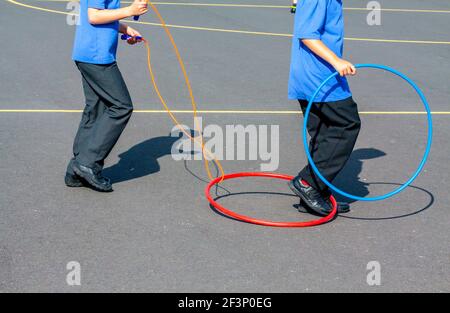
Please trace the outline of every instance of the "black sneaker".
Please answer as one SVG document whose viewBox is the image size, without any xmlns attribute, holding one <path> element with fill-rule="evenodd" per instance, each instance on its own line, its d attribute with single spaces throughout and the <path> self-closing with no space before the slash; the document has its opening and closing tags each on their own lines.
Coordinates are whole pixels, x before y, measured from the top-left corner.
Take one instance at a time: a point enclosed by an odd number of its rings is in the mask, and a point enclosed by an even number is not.
<svg viewBox="0 0 450 313">
<path fill-rule="evenodd" d="M 65 176 L 65 182 L 66 186 L 71 187 L 82 187 L 83 185 L 82 179 L 75 174 L 72 169 L 72 164 L 75 160 L 75 158 L 72 158 L 69 162 L 69 164 L 68 164 Z"/>
<path fill-rule="evenodd" d="M 347 213 L 350 212 L 350 204 L 345 202 L 337 202 L 337 212 L 341 214 L 343 213 Z"/>
<path fill-rule="evenodd" d="M 341 213 L 341 214 L 350 212 L 350 204 L 347 202 L 337 202 L 337 213 Z M 329 191 L 322 195 L 325 197 L 332 207 L 331 200 L 329 199 L 331 195 L 333 194 Z"/>
<path fill-rule="evenodd" d="M 72 164 L 72 170 L 89 185 L 95 189 L 99 191 L 105 192 L 109 192 L 113 191 L 112 186 L 110 180 L 102 176 L 100 172 L 86 166 L 82 165 L 75 160 Z"/>
<path fill-rule="evenodd" d="M 342 214 L 344 214 L 350 212 L 350 204 L 345 202 L 338 202 L 337 205 L 337 213 Z M 298 207 L 296 206 L 299 211 L 302 212 L 303 212 L 301 209 L 302 207 L 308 211 L 311 211 L 302 199 L 300 199 L 300 202 Z M 331 202 L 328 200 L 330 204 L 331 206 Z"/>
<path fill-rule="evenodd" d="M 82 187 L 83 185 L 82 181 L 81 181 L 77 175 L 66 172 L 65 177 L 65 183 L 67 187 Z"/>
<path fill-rule="evenodd" d="M 289 182 L 289 186 L 294 193 L 300 197 L 309 209 L 322 216 L 328 216 L 332 211 L 332 207 L 330 202 L 322 196 L 322 194 L 317 190 L 310 186 L 303 184 L 300 177 L 296 177 L 291 181 Z"/>
</svg>

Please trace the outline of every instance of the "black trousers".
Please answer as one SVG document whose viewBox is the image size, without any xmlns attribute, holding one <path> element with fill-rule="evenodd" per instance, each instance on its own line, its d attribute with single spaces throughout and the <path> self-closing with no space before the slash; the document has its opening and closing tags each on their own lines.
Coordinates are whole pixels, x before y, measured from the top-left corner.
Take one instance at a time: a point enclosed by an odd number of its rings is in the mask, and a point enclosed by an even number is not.
<svg viewBox="0 0 450 313">
<path fill-rule="evenodd" d="M 73 154 L 75 159 L 81 164 L 95 169 L 99 171 L 103 168 L 104 161 L 116 143 L 128 122 L 133 111 L 133 107 L 129 92 L 116 63 L 101 65 L 75 62 L 82 76 L 82 82 L 86 103 L 74 142 L 73 147 Z"/>
<path fill-rule="evenodd" d="M 345 165 L 349 158 L 352 152 L 360 130 L 361 125 L 357 105 L 350 96 L 349 98 L 343 100 L 334 102 L 316 103 L 312 106 L 308 120 L 307 130 L 311 138 L 310 143 L 310 150 L 312 158 L 319 171 L 328 181 L 332 182 Z M 328 188 L 314 173 L 311 167 L 307 164 L 298 175 L 310 184 L 310 185 L 324 193 L 328 193 Z M 309 101 L 299 100 L 301 108 L 304 114 Z"/>
</svg>

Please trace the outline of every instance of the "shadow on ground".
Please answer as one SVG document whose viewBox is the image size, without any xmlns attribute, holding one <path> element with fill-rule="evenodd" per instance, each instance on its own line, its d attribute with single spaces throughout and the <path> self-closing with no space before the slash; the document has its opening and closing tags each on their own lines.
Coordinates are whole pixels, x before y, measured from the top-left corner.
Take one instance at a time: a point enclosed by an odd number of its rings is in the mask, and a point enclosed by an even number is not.
<svg viewBox="0 0 450 313">
<path fill-rule="evenodd" d="M 339 175 L 333 182 L 337 186 L 342 190 L 351 190 L 351 193 L 360 197 L 366 197 L 369 193 L 369 184 L 363 181 L 361 181 L 359 176 L 362 171 L 364 161 L 377 158 L 382 157 L 386 155 L 386 153 L 380 150 L 372 148 L 362 148 L 354 151 L 351 156 L 346 165 Z M 351 203 L 356 201 L 354 200 L 345 198 L 335 193 L 335 197 L 337 201 L 343 201 Z"/>
<path fill-rule="evenodd" d="M 362 197 L 369 195 L 369 187 L 372 185 L 386 185 L 399 186 L 402 184 L 385 182 L 374 182 L 370 183 L 361 181 L 359 176 L 362 171 L 364 161 L 381 157 L 387 155 L 383 151 L 371 148 L 360 149 L 355 150 L 345 167 L 334 182 L 340 188 L 344 190 L 352 190 L 352 194 Z M 352 216 L 340 214 L 339 216 L 350 219 L 367 220 L 383 220 L 403 218 L 418 214 L 426 210 L 432 206 L 434 202 L 434 197 L 431 192 L 423 188 L 415 186 L 410 186 L 405 190 L 412 189 L 417 190 L 427 195 L 429 201 L 425 207 L 417 208 L 411 208 L 411 212 L 406 214 L 375 217 Z M 217 201 L 224 198 L 235 196 L 241 196 L 259 194 L 266 194 L 279 195 L 297 198 L 295 195 L 287 193 L 261 192 L 230 192 L 228 194 L 216 197 L 215 200 Z M 339 201 L 354 202 L 354 201 L 335 194 L 335 198 Z M 307 213 L 299 203 L 293 205 L 301 213 Z M 216 213 L 229 218 L 234 219 L 223 214 L 212 206 L 210 206 Z"/>
<path fill-rule="evenodd" d="M 110 167 L 103 169 L 102 174 L 111 179 L 111 183 L 118 183 L 142 177 L 159 172 L 160 168 L 158 161 L 158 159 L 166 155 L 170 155 L 171 153 L 172 145 L 180 138 L 169 136 L 162 136 L 146 140 L 134 146 L 127 151 L 119 155 L 119 162 Z"/>
<path fill-rule="evenodd" d="M 428 190 L 417 186 L 413 186 L 409 185 L 403 192 L 409 189 L 413 189 L 421 192 L 427 195 L 429 199 L 427 205 L 419 209 L 415 208 L 411 208 L 412 212 L 399 215 L 394 215 L 375 217 L 352 216 L 346 215 L 339 215 L 342 217 L 350 219 L 374 221 L 381 220 L 388 220 L 395 219 L 404 218 L 418 214 L 426 210 L 431 207 L 434 203 L 435 199 L 433 194 Z M 367 183 L 367 186 L 376 185 L 392 185 L 394 189 L 399 187 L 403 184 L 396 183 L 377 182 Z"/>
</svg>

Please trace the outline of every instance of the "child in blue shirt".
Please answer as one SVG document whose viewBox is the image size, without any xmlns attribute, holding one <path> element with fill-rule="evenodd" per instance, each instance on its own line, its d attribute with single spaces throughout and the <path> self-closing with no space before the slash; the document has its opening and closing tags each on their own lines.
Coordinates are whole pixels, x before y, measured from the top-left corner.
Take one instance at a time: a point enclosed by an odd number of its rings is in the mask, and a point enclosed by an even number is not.
<svg viewBox="0 0 450 313">
<path fill-rule="evenodd" d="M 301 0 L 297 6 L 295 21 L 288 95 L 290 99 L 298 100 L 304 113 L 309 100 L 320 84 L 335 71 L 341 74 L 327 83 L 318 94 L 309 116 L 307 128 L 311 137 L 310 146 L 311 155 L 318 169 L 325 178 L 331 182 L 343 168 L 351 154 L 357 139 L 361 125 L 357 105 L 353 100 L 349 86 L 345 76 L 356 74 L 356 69 L 351 63 L 343 59 L 344 25 L 343 17 L 342 0 Z M 300 172 L 290 183 L 290 187 L 301 199 L 306 208 L 312 210 L 320 215 L 328 215 L 332 209 L 329 199 L 330 192 L 325 184 L 316 176 L 308 164 Z M 340 204 L 340 211 L 348 210 L 348 204 Z"/>
<path fill-rule="evenodd" d="M 117 141 L 125 127 L 131 115 L 133 107 L 129 93 L 116 62 L 116 54 L 118 42 L 118 33 L 129 34 L 128 44 L 134 44 L 140 41 L 135 37 L 142 37 L 136 30 L 119 21 L 125 18 L 145 14 L 148 10 L 146 0 L 136 0 L 129 6 L 120 9 L 120 0 L 80 0 L 80 22 L 76 30 L 73 52 L 73 59 L 81 74 L 86 103 L 73 146 L 73 157 L 69 163 L 65 179 L 66 185 L 70 187 L 79 187 L 85 184 L 99 191 L 107 192 L 112 191 L 111 181 L 101 175 L 104 161 Z"/>
</svg>

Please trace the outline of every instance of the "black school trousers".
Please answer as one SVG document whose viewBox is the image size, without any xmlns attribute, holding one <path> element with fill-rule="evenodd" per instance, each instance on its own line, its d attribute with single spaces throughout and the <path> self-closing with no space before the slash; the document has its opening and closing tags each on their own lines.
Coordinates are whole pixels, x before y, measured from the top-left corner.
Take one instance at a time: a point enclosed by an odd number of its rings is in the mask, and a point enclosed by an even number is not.
<svg viewBox="0 0 450 313">
<path fill-rule="evenodd" d="M 74 142 L 73 147 L 73 160 L 75 159 L 81 164 L 99 171 L 103 168 L 104 161 L 109 154 L 116 143 L 128 122 L 133 110 L 133 104 L 128 90 L 116 62 L 104 65 L 100 64 L 92 64 L 80 62 L 75 62 L 82 76 L 82 82 L 85 98 L 85 106 Z M 70 165 L 68 171 L 71 172 Z"/>
<path fill-rule="evenodd" d="M 352 97 L 348 98 L 341 101 L 314 103 L 311 109 L 307 126 L 308 132 L 311 138 L 309 148 L 313 160 L 322 175 L 331 183 L 343 168 L 348 160 L 354 148 L 361 126 L 361 121 L 359 115 L 357 106 Z M 308 163 L 300 172 L 299 176 L 313 187 L 325 194 L 329 193 L 328 186 L 319 179 Z M 309 101 L 303 100 L 299 100 L 300 105 L 304 115 Z"/>
</svg>

